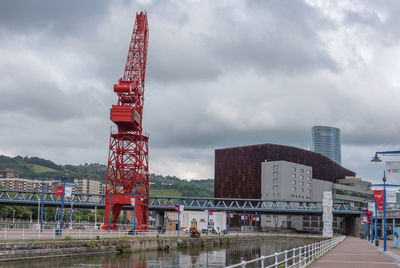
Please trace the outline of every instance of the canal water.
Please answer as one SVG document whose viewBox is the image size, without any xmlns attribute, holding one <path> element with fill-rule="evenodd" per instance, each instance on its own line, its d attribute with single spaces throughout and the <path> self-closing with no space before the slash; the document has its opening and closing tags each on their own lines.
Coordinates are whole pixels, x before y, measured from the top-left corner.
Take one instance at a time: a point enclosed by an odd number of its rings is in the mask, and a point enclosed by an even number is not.
<svg viewBox="0 0 400 268">
<path fill-rule="evenodd" d="M 14 268 L 27 267 L 31 268 L 48 267 L 105 267 L 119 268 L 132 267 L 136 268 L 165 267 L 223 267 L 229 265 L 238 263 L 244 260 L 249 260 L 293 248 L 318 241 L 314 240 L 297 238 L 274 238 L 262 240 L 246 239 L 232 245 L 228 248 L 219 248 L 210 250 L 202 249 L 188 249 L 164 251 L 150 251 L 139 253 L 128 253 L 118 254 L 114 253 L 98 255 L 100 254 L 82 256 L 64 257 L 41 259 L 35 259 L 24 261 L 19 261 L 0 263 L 0 267 L 10 267 Z M 256 265 L 251 267 L 260 267 L 260 265 Z"/>
</svg>

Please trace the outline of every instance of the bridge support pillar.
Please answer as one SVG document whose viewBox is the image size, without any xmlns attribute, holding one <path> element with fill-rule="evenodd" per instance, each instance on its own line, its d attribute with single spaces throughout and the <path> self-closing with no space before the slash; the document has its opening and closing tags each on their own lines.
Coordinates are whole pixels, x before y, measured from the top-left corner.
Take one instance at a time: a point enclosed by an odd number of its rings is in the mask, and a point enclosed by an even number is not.
<svg viewBox="0 0 400 268">
<path fill-rule="evenodd" d="M 359 217 L 348 217 L 344 218 L 344 224 L 343 224 L 345 228 L 345 234 L 351 236 L 359 237 L 362 232 L 363 234 L 363 227 L 361 223 L 361 218 Z"/>
<path fill-rule="evenodd" d="M 164 224 L 164 211 L 156 211 L 155 220 L 155 225 L 156 227 L 161 226 L 165 225 Z"/>
</svg>

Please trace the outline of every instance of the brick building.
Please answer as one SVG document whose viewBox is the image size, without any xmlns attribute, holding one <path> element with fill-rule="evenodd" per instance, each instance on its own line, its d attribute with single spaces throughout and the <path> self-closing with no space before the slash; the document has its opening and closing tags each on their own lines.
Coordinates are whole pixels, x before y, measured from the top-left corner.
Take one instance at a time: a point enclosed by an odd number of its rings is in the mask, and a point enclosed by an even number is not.
<svg viewBox="0 0 400 268">
<path fill-rule="evenodd" d="M 277 161 L 282 160 L 300 164 L 312 167 L 313 175 L 314 179 L 329 181 L 335 183 L 347 176 L 355 176 L 354 172 L 344 168 L 328 158 L 318 153 L 290 146 L 271 144 L 263 144 L 247 146 L 219 149 L 215 150 L 215 164 L 214 197 L 219 198 L 250 198 L 261 199 L 261 163 L 267 161 Z"/>
<path fill-rule="evenodd" d="M 7 168 L 3 170 L 0 170 L 0 178 L 19 178 L 20 174 L 18 171 L 11 169 Z"/>
</svg>

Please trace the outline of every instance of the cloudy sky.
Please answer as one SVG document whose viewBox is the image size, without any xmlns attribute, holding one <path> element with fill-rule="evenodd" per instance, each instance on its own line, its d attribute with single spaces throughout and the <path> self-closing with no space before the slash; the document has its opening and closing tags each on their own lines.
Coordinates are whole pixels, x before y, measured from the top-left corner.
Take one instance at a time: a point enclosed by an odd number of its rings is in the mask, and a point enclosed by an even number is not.
<svg viewBox="0 0 400 268">
<path fill-rule="evenodd" d="M 145 96 L 144 129 L 150 136 L 150 172 L 165 175 L 174 175 L 187 179 L 213 177 L 214 150 L 218 148 L 265 143 L 277 143 L 309 149 L 312 125 L 336 126 L 342 130 L 342 161 L 344 166 L 354 171 L 362 178 L 379 181 L 385 166 L 369 162 L 375 151 L 400 149 L 400 89 L 400 1 L 315 1 L 285 0 L 255 1 L 70 1 L 0 1 L 0 154 L 36 156 L 52 160 L 60 164 L 106 163 L 110 128 L 109 107 L 117 101 L 112 86 L 122 75 L 136 11 L 147 10 L 150 30 Z"/>
</svg>

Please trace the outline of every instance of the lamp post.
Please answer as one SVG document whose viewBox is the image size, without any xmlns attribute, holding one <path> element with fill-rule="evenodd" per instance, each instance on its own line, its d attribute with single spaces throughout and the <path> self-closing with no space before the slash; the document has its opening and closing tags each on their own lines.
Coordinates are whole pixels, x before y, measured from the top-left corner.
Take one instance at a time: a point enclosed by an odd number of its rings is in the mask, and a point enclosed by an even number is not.
<svg viewBox="0 0 400 268">
<path fill-rule="evenodd" d="M 384 173 L 383 179 L 384 187 L 383 194 L 384 212 L 383 210 L 384 216 L 383 222 L 384 234 L 384 250 L 385 252 L 387 248 L 386 231 L 386 181 L 385 170 Z"/>
<path fill-rule="evenodd" d="M 111 230 L 111 199 L 116 199 L 116 197 L 107 196 L 109 197 L 105 197 L 106 200 L 107 198 L 109 202 L 108 211 L 108 232 L 112 231 Z M 104 213 L 106 213 L 105 211 Z"/>
<path fill-rule="evenodd" d="M 63 213 L 65 197 L 65 185 L 68 184 L 76 184 L 73 182 L 67 182 L 65 181 L 66 177 L 66 172 L 64 172 L 63 180 L 61 181 L 56 181 L 52 183 L 58 184 L 56 183 L 61 183 L 63 185 L 62 192 L 62 199 L 60 221 L 60 226 L 59 235 L 62 236 L 63 217 Z"/>
<path fill-rule="evenodd" d="M 387 185 L 386 182 L 385 170 L 384 172 L 383 181 L 383 185 L 381 185 L 379 186 L 383 186 L 383 204 L 384 208 L 383 212 L 384 216 L 383 221 L 383 225 L 384 231 L 383 229 L 384 237 L 384 250 L 385 252 L 387 248 L 386 233 L 386 187 L 388 186 L 393 187 L 397 187 L 400 185 Z M 383 151 L 381 152 L 376 152 L 374 156 L 371 160 L 371 162 L 379 162 L 383 161 L 377 156 L 380 155 L 400 155 L 400 151 Z M 377 235 L 376 233 L 376 237 L 377 239 Z"/>
<path fill-rule="evenodd" d="M 44 231 L 43 230 L 43 218 L 44 200 L 44 192 L 45 188 L 47 190 L 52 188 L 48 186 L 44 186 L 44 179 L 42 179 L 42 182 L 40 187 L 36 187 L 33 189 L 37 189 L 41 190 L 41 197 L 40 202 L 41 206 L 40 215 L 40 232 Z M 39 219 L 39 216 L 38 217 Z"/>
<path fill-rule="evenodd" d="M 375 203 L 375 239 L 376 243 L 375 241 L 375 246 L 379 246 L 378 234 L 377 230 L 378 226 L 377 219 L 378 221 L 378 215 L 377 217 L 378 212 L 377 207 L 377 203 Z"/>
</svg>

